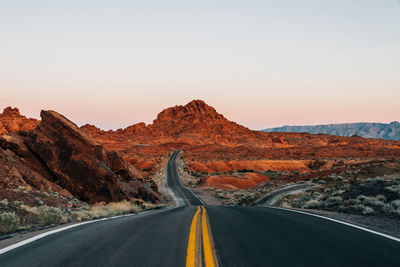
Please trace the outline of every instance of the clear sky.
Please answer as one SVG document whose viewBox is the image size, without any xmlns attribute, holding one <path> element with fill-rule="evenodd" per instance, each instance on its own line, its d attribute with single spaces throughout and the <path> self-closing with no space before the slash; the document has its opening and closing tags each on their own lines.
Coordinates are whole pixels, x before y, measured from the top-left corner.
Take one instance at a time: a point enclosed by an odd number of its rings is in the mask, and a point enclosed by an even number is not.
<svg viewBox="0 0 400 267">
<path fill-rule="evenodd" d="M 388 122 L 400 119 L 400 0 L 274 0 L 230 0 L 174 1 L 70 0 L 66 1 L 48 0 L 0 0 L 0 109 L 10 105 L 19 107 L 22 113 L 37 118 L 41 109 L 55 109 L 78 124 L 91 123 L 104 129 L 124 127 L 140 121 L 150 123 L 162 109 L 179 104 L 185 104 L 193 99 L 203 99 L 229 119 L 254 129 L 276 126 L 365 121 Z"/>
</svg>

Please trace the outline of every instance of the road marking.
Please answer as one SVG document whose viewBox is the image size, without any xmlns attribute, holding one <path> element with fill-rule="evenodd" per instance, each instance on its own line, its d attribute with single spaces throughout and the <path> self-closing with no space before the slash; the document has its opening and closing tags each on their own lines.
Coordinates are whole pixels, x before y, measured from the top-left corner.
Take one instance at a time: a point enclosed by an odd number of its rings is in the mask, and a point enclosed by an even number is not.
<svg viewBox="0 0 400 267">
<path fill-rule="evenodd" d="M 285 208 L 275 207 L 265 207 L 268 208 L 284 210 L 303 214 L 320 218 L 332 221 L 338 223 L 342 224 L 368 232 L 373 233 L 373 234 L 387 238 L 397 242 L 400 242 L 400 238 L 395 238 L 397 237 L 392 236 L 382 233 L 366 228 L 346 222 L 331 218 L 302 211 L 294 210 Z"/>
<path fill-rule="evenodd" d="M 178 207 L 169 207 L 171 208 L 167 208 L 160 210 L 154 210 L 146 211 L 139 213 L 121 215 L 108 218 L 104 218 L 78 223 L 60 228 L 43 233 L 32 237 L 14 244 L 9 246 L 2 249 L 0 249 L 0 255 L 12 250 L 30 243 L 45 237 L 51 235 L 79 226 L 108 220 L 113 219 L 124 217 L 136 216 L 140 215 L 144 215 L 148 213 L 155 213 L 162 212 L 173 209 L 175 209 Z"/>
<path fill-rule="evenodd" d="M 196 259 L 196 231 L 197 225 L 196 227 L 198 215 L 200 210 L 200 207 L 198 207 L 196 212 L 194 216 L 193 217 L 190 229 L 188 245 L 187 249 L 186 266 L 187 267 L 195 267 Z"/>
<path fill-rule="evenodd" d="M 185 188 L 189 190 L 200 202 L 203 206 L 206 206 L 204 202 L 189 188 L 185 186 L 182 184 Z M 179 178 L 179 175 L 178 176 Z"/>
<path fill-rule="evenodd" d="M 207 215 L 206 210 L 203 205 L 202 208 L 203 211 L 202 216 L 202 232 L 203 242 L 204 256 L 205 266 L 208 267 L 212 267 L 216 266 L 214 259 L 213 248 L 212 250 L 213 246 L 211 244 L 210 237 L 207 225 Z"/>
</svg>

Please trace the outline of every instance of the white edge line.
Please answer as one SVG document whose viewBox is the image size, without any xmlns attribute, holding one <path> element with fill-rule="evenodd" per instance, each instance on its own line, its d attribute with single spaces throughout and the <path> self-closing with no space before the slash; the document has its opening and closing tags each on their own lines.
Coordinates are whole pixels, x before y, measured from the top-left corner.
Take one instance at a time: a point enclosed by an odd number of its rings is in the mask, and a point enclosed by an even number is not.
<svg viewBox="0 0 400 267">
<path fill-rule="evenodd" d="M 199 199 L 201 198 L 199 197 L 189 188 L 182 184 L 183 186 L 184 187 L 190 191 L 203 205 L 203 206 L 207 206 L 206 205 L 203 201 L 204 200 Z"/>
<path fill-rule="evenodd" d="M 303 214 L 320 218 L 332 221 L 338 223 L 346 225 L 361 230 L 390 239 L 397 242 L 400 242 L 400 238 L 395 237 L 390 235 L 375 231 L 361 226 L 355 225 L 350 223 L 335 219 L 319 215 L 307 212 L 290 209 L 278 207 L 265 207 L 268 208 L 283 210 L 300 213 Z"/>
<path fill-rule="evenodd" d="M 151 210 L 138 213 L 128 214 L 116 216 L 108 218 L 104 218 L 88 221 L 78 223 L 64 227 L 60 228 L 40 234 L 14 244 L 9 246 L 2 249 L 0 249 L 0 255 L 12 250 L 30 243 L 50 235 L 73 228 L 79 226 L 98 222 L 113 219 L 138 215 L 143 215 L 148 213 L 152 213 L 161 212 L 176 208 L 177 207 L 169 207 L 159 210 Z"/>
</svg>

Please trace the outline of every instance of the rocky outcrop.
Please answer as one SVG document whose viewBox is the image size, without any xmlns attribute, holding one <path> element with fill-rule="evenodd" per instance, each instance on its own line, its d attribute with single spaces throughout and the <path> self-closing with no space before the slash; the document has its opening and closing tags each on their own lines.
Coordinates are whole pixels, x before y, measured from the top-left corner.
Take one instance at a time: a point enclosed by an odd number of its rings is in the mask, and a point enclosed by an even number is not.
<svg viewBox="0 0 400 267">
<path fill-rule="evenodd" d="M 0 135 L 5 134 L 10 132 L 27 131 L 34 129 L 39 122 L 38 120 L 30 118 L 26 118 L 26 117 L 21 115 L 18 108 L 16 108 L 6 107 L 0 115 Z"/>
<path fill-rule="evenodd" d="M 116 131 L 103 131 L 91 125 L 85 125 L 81 129 L 98 140 L 103 143 L 114 141 L 129 140 L 136 144 L 164 144 L 169 143 L 194 145 L 213 144 L 221 144 L 229 146 L 246 145 L 269 146 L 273 145 L 278 146 L 284 146 L 284 140 L 279 140 L 279 142 L 265 134 L 257 131 L 253 131 L 245 127 L 226 119 L 223 115 L 218 113 L 214 108 L 208 105 L 203 100 L 194 100 L 183 106 L 176 106 L 163 110 L 149 126 L 142 123 L 135 124 L 124 129 L 120 129 Z"/>
<path fill-rule="evenodd" d="M 230 121 L 212 107 L 208 105 L 202 100 L 194 100 L 183 106 L 177 106 L 166 109 L 162 111 L 148 128 L 153 132 L 158 133 L 158 136 L 169 136 L 172 138 L 171 142 L 176 142 L 187 143 L 191 145 L 218 144 L 229 146 L 246 145 L 269 146 L 273 145 L 272 139 L 263 133 L 251 130 L 234 122 Z"/>
<path fill-rule="evenodd" d="M 31 186 L 37 187 L 34 181 L 45 180 L 60 187 L 79 199 L 91 203 L 103 201 L 107 202 L 136 198 L 146 198 L 144 183 L 139 171 L 124 161 L 117 152 L 105 150 L 103 146 L 80 130 L 76 125 L 55 111 L 41 111 L 42 122 L 33 130 L 26 133 L 4 135 L 0 140 L 1 148 L 6 151 L 10 151 L 21 159 L 29 169 L 37 175 L 23 175 Z M 150 199 L 155 202 L 160 198 L 157 189 L 152 189 L 150 195 Z"/>
</svg>

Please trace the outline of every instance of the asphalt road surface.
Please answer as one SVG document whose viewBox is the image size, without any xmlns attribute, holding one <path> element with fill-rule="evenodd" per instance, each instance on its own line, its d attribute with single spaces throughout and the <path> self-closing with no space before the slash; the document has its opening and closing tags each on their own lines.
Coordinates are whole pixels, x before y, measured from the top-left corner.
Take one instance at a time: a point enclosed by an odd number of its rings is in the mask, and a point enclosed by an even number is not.
<svg viewBox="0 0 400 267">
<path fill-rule="evenodd" d="M 184 206 L 150 213 L 118 218 L 75 227 L 43 238 L 0 255 L 0 266 L 194 266 L 281 266 L 400 266 L 400 243 L 390 239 L 348 226 L 313 216 L 270 208 L 211 206 L 207 206 L 203 209 L 197 208 L 203 203 L 181 184 L 176 169 L 175 162 L 178 152 L 173 152 L 167 167 L 168 184 Z"/>
</svg>

